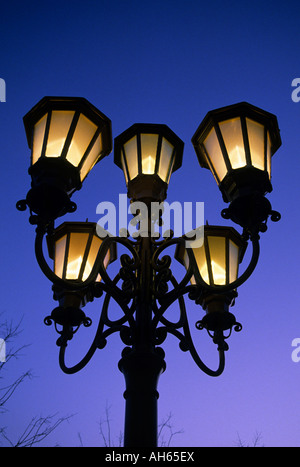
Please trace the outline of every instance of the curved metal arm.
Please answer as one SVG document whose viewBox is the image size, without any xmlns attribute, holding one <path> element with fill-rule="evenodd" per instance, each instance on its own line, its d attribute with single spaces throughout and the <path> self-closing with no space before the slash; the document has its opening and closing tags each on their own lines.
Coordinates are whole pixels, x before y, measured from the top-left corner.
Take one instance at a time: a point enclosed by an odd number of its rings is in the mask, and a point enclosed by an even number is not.
<svg viewBox="0 0 300 467">
<path fill-rule="evenodd" d="M 90 348 L 86 354 L 82 359 L 82 360 L 75 365 L 71 367 L 67 367 L 65 363 L 65 350 L 67 346 L 66 343 L 60 346 L 59 357 L 59 364 L 62 371 L 67 374 L 74 374 L 78 372 L 86 366 L 89 362 L 93 356 L 96 350 L 103 348 L 106 344 L 106 337 L 115 332 L 120 332 L 124 329 L 128 329 L 126 327 L 121 325 L 117 326 L 112 330 L 110 328 L 107 332 L 103 332 L 103 324 L 100 318 L 99 325 L 94 339 L 92 344 Z"/>
<path fill-rule="evenodd" d="M 59 365 L 62 371 L 67 374 L 73 374 L 79 371 L 84 368 L 93 356 L 95 352 L 97 349 L 97 344 L 98 330 L 92 344 L 90 348 L 84 358 L 77 364 L 71 367 L 67 367 L 65 364 L 65 350 L 67 345 L 62 345 L 60 346 L 59 357 Z"/>
<path fill-rule="evenodd" d="M 210 376 L 215 377 L 221 375 L 225 367 L 225 354 L 224 347 L 219 346 L 218 350 L 219 356 L 219 364 L 217 369 L 215 370 L 210 369 L 201 359 L 194 345 L 190 332 L 184 298 L 183 294 L 178 297 L 178 301 L 180 309 L 180 319 L 175 323 L 171 322 L 163 316 L 166 308 L 165 306 L 155 310 L 155 319 L 153 319 L 153 324 L 156 329 L 159 321 L 165 326 L 156 330 L 158 335 L 160 334 L 160 344 L 166 337 L 167 333 L 171 333 L 180 340 L 179 345 L 182 351 L 189 351 L 198 368 Z M 172 275 L 171 283 L 172 281 L 173 286 L 177 288 L 178 283 Z M 183 335 L 178 329 L 183 328 Z M 191 288 L 186 288 L 187 293 Z"/>
<path fill-rule="evenodd" d="M 105 347 L 107 337 L 115 332 L 120 332 L 120 335 L 123 341 L 126 345 L 130 344 L 131 335 L 134 331 L 134 324 L 133 314 L 135 310 L 133 305 L 130 309 L 123 308 L 124 316 L 118 320 L 112 321 L 108 318 L 108 310 L 110 299 L 113 297 L 107 293 L 105 297 L 98 325 L 94 339 L 89 349 L 86 354 L 82 359 L 82 360 L 72 367 L 67 367 L 65 363 L 65 352 L 67 345 L 67 338 L 61 338 L 60 340 L 59 365 L 63 372 L 67 374 L 72 374 L 76 373 L 85 367 L 89 362 L 97 349 L 101 349 Z M 113 282 L 115 284 L 119 281 L 120 277 L 118 273 Z M 123 324 L 127 322 L 129 323 L 129 328 Z M 104 331 L 104 325 L 109 327 Z M 130 328 L 131 332 L 128 332 Z"/>
</svg>

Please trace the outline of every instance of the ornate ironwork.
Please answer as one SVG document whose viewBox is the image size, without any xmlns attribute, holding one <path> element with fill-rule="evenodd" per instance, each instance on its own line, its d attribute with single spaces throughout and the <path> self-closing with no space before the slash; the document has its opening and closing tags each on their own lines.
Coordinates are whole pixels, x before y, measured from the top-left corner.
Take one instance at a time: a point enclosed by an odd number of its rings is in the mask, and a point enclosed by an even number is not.
<svg viewBox="0 0 300 467">
<path fill-rule="evenodd" d="M 45 228 L 39 225 L 37 229 L 35 247 L 38 262 L 43 272 L 53 284 L 54 296 L 61 304 L 52 311 L 51 315 L 45 318 L 45 324 L 49 325 L 54 322 L 55 328 L 60 335 L 56 343 L 60 348 L 59 362 L 62 370 L 66 373 L 75 373 L 87 364 L 97 349 L 103 349 L 106 345 L 107 339 L 111 334 L 118 333 L 128 352 L 141 347 L 141 338 L 139 330 L 147 326 L 143 321 L 147 319 L 148 326 L 147 335 L 143 345 L 154 351 L 164 342 L 169 333 L 179 340 L 179 349 L 190 353 L 197 366 L 209 376 L 218 376 L 223 372 L 225 363 L 224 352 L 228 350 L 227 340 L 233 330 L 240 331 L 242 327 L 228 310 L 236 295 L 235 288 L 246 280 L 256 266 L 259 254 L 259 236 L 252 235 L 253 253 L 249 266 L 241 276 L 231 284 L 224 286 L 209 286 L 202 278 L 199 285 L 191 285 L 190 280 L 193 275 L 193 256 L 190 249 L 186 250 L 190 260 L 189 265 L 182 279 L 177 281 L 171 269 L 172 258 L 166 252 L 169 247 L 184 243 L 184 238 L 174 238 L 172 232 L 168 238 L 160 239 L 139 237 L 135 239 L 120 237 L 107 237 L 103 242 L 89 278 L 80 283 L 59 279 L 49 266 L 43 254 L 43 239 L 46 233 L 51 234 L 54 225 L 49 225 Z M 185 304 L 185 296 L 202 306 L 208 298 L 215 300 L 222 299 L 221 311 L 208 313 L 200 320 L 196 321 L 195 325 L 198 330 L 205 329 L 218 347 L 219 363 L 215 371 L 205 365 L 198 354 L 191 335 L 189 320 Z M 77 302 L 86 303 L 103 295 L 104 299 L 95 336 L 90 348 L 81 361 L 73 367 L 67 367 L 65 363 L 65 353 L 67 345 L 81 325 L 90 327 L 91 321 L 79 307 L 69 303 L 71 297 L 77 296 Z M 127 249 L 127 253 L 120 256 L 120 270 L 114 278 L 110 277 L 103 264 L 103 260 L 112 242 L 122 245 Z M 113 320 L 108 314 L 112 298 L 122 310 L 122 317 Z M 172 322 L 166 316 L 166 312 L 176 301 L 179 305 L 179 320 Z M 151 310 L 147 318 L 137 311 L 142 303 Z M 101 283 L 94 281 L 99 273 L 102 279 Z"/>
</svg>

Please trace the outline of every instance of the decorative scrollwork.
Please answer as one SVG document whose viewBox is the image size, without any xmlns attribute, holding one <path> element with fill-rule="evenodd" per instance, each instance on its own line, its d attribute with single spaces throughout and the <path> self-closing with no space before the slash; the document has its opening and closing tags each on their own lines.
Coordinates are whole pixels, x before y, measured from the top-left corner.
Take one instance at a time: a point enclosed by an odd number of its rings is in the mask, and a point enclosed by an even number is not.
<svg viewBox="0 0 300 467">
<path fill-rule="evenodd" d="M 156 297 L 158 298 L 162 298 L 168 291 L 169 290 L 168 283 L 171 279 L 172 275 L 172 273 L 168 266 L 169 262 L 165 260 L 166 267 L 161 269 L 156 275 L 155 277 L 154 284 L 154 288 L 153 292 Z M 166 256 L 163 258 L 167 258 Z"/>
<path fill-rule="evenodd" d="M 134 258 L 125 254 L 120 257 L 121 268 L 119 273 L 122 280 L 123 281 L 122 286 L 122 290 L 125 294 L 127 298 L 127 304 L 137 293 L 138 285 L 137 278 L 135 273 L 137 266 L 136 262 Z"/>
<path fill-rule="evenodd" d="M 49 325 L 54 321 L 56 329 L 60 336 L 57 342 L 61 348 L 60 355 L 60 366 L 65 373 L 75 373 L 86 365 L 96 350 L 105 348 L 109 335 L 119 332 L 121 341 L 129 348 L 135 348 L 139 340 L 137 313 L 140 301 L 144 296 L 140 290 L 149 291 L 149 306 L 153 312 L 149 323 L 149 343 L 156 348 L 164 342 L 169 333 L 178 338 L 180 350 L 190 353 L 198 367 L 208 375 L 217 376 L 222 373 L 225 363 L 224 352 L 229 349 L 226 341 L 233 330 L 240 331 L 241 325 L 234 319 L 230 320 L 231 314 L 227 312 L 220 315 L 218 324 L 212 324 L 212 317 L 217 318 L 217 313 L 207 313 L 204 318 L 196 323 L 196 328 L 200 330 L 205 328 L 216 344 L 219 352 L 219 364 L 216 370 L 209 369 L 201 359 L 197 352 L 191 336 L 184 300 L 186 294 L 197 304 L 203 305 L 203 301 L 208 293 L 222 294 L 224 287 L 211 287 L 203 281 L 198 285 L 191 285 L 190 280 L 193 274 L 193 262 L 191 249 L 187 248 L 187 254 L 189 258 L 189 264 L 184 276 L 180 281 L 176 281 L 171 270 L 172 258 L 164 252 L 170 247 L 181 245 L 186 239 L 169 237 L 162 240 L 145 239 L 141 237 L 133 240 L 123 237 L 107 237 L 102 243 L 94 266 L 89 278 L 83 284 L 72 284 L 72 289 L 66 282 L 59 279 L 45 264 L 45 260 L 41 252 L 42 233 L 38 234 L 37 247 L 39 262 L 47 276 L 51 279 L 56 287 L 66 286 L 66 291 L 82 294 L 91 298 L 103 295 L 104 299 L 97 330 L 91 346 L 87 353 L 79 363 L 72 367 L 67 367 L 65 363 L 65 350 L 67 343 L 79 329 L 80 325 L 90 326 L 91 321 L 81 310 L 74 313 L 72 322 L 67 322 L 62 307 L 57 307 L 50 316 L 45 318 L 45 324 Z M 112 242 L 118 243 L 127 249 L 127 253 L 120 255 L 120 270 L 114 278 L 110 277 L 102 261 Z M 245 278 L 256 264 L 258 255 L 258 242 L 257 238 L 252 238 L 253 246 L 253 254 L 248 268 L 241 278 Z M 112 298 L 122 310 L 122 317 L 116 318 L 109 315 L 109 306 Z M 167 319 L 166 311 L 177 300 L 179 304 L 179 315 L 171 314 Z M 153 278 L 150 282 L 143 282 L 140 275 L 146 272 L 144 277 Z M 102 279 L 101 283 L 94 282 L 99 273 Z M 232 291 L 232 284 L 224 288 Z M 225 316 L 227 320 L 226 326 L 222 320 Z M 58 329 L 58 325 L 62 325 L 62 329 Z M 223 335 L 226 330 L 228 335 Z M 145 289 L 140 288 L 146 285 Z M 168 319 L 171 315 L 172 320 Z"/>
</svg>

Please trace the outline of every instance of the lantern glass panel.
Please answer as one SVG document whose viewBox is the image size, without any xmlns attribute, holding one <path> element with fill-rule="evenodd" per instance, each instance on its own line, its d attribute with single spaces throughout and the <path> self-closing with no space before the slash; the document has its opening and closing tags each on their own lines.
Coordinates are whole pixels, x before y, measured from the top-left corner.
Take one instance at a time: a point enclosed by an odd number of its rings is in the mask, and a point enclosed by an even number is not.
<svg viewBox="0 0 300 467">
<path fill-rule="evenodd" d="M 80 170 L 80 178 L 82 182 L 84 179 L 96 163 L 98 159 L 98 157 L 101 153 L 103 148 L 102 141 L 102 136 L 100 133 L 99 135 L 90 151 L 88 155 L 84 161 Z"/>
<path fill-rule="evenodd" d="M 66 244 L 67 235 L 65 235 L 55 242 L 55 254 L 54 271 L 57 276 L 61 278 L 62 278 L 63 275 L 64 265 L 65 256 Z"/>
<path fill-rule="evenodd" d="M 221 182 L 227 173 L 227 169 L 219 143 L 216 133 L 214 128 L 212 128 L 205 140 L 204 145 L 205 149 L 208 154 L 210 161 L 213 166 L 215 172 L 219 180 Z"/>
<path fill-rule="evenodd" d="M 261 170 L 264 170 L 264 126 L 256 121 L 246 118 L 247 129 L 248 133 L 249 144 L 250 148 L 251 160 L 253 166 Z"/>
<path fill-rule="evenodd" d="M 209 284 L 209 277 L 208 272 L 207 263 L 204 246 L 202 246 L 197 248 L 193 248 L 194 257 L 198 267 L 199 272 L 203 280 L 208 284 Z M 192 276 L 191 283 L 195 283 L 195 278 L 193 277 Z"/>
<path fill-rule="evenodd" d="M 60 156 L 65 143 L 70 126 L 75 112 L 73 111 L 53 111 L 51 116 L 51 120 L 45 156 L 48 157 L 58 157 Z"/>
<path fill-rule="evenodd" d="M 229 281 L 230 283 L 234 282 L 237 278 L 238 273 L 239 257 L 239 249 L 237 245 L 231 240 L 229 240 Z"/>
<path fill-rule="evenodd" d="M 128 174 L 124 158 L 123 153 L 121 156 L 121 160 L 122 168 L 124 173 L 126 184 L 127 185 L 129 180 L 128 178 Z"/>
<path fill-rule="evenodd" d="M 66 275 L 66 279 L 71 279 L 75 280 L 79 278 L 79 276 L 82 264 L 86 246 L 88 240 L 89 234 L 87 233 L 78 233 L 72 232 L 70 235 L 70 240 L 68 256 L 67 265 Z"/>
<path fill-rule="evenodd" d="M 167 180 L 166 179 L 166 183 L 168 183 L 169 184 L 171 176 L 173 169 L 174 164 L 175 162 L 175 158 L 173 158 L 173 161 L 172 159 L 171 164 Z"/>
<path fill-rule="evenodd" d="M 210 254 L 210 258 L 213 281 L 214 285 L 226 285 L 226 246 L 225 241 L 227 240 L 223 237 L 212 236 L 208 236 L 208 242 Z"/>
<path fill-rule="evenodd" d="M 182 260 L 183 264 L 186 269 L 187 270 L 189 266 L 189 257 L 186 249 L 184 249 L 183 257 Z M 190 280 L 190 281 L 192 285 L 196 285 L 196 280 L 194 275 L 193 275 Z M 195 250 L 197 249 L 191 249 L 193 250 L 193 254 L 196 261 L 196 257 Z M 181 260 L 177 258 L 180 262 L 181 262 Z"/>
<path fill-rule="evenodd" d="M 142 167 L 142 174 L 154 174 L 155 172 L 156 158 L 157 154 L 158 134 L 141 134 L 141 145 Z"/>
<path fill-rule="evenodd" d="M 218 123 L 219 124 L 222 135 L 227 151 L 230 162 L 233 169 L 237 169 L 246 166 L 246 158 L 240 118 L 235 118 Z"/>
<path fill-rule="evenodd" d="M 101 245 L 102 241 L 100 238 L 94 235 L 93 238 L 90 248 L 83 275 L 82 280 L 86 280 L 89 276 L 91 272 L 98 254 L 99 249 Z M 109 262 L 110 255 L 109 252 L 108 252 L 104 260 L 104 264 L 105 268 L 106 268 Z M 98 275 L 96 281 L 101 281 L 101 278 L 99 274 Z"/>
<path fill-rule="evenodd" d="M 158 174 L 160 177 L 164 182 L 168 182 L 167 178 L 168 178 L 171 159 L 173 153 L 174 147 L 173 145 L 168 142 L 165 138 L 162 138 L 161 154 L 160 159 L 159 165 Z"/>
<path fill-rule="evenodd" d="M 75 131 L 66 157 L 69 162 L 73 165 L 77 167 L 81 161 L 82 158 L 97 129 L 97 126 L 82 114 L 81 114 L 77 123 Z"/>
<path fill-rule="evenodd" d="M 135 135 L 134 137 L 124 144 L 124 149 L 127 162 L 127 164 L 129 172 L 129 177 L 131 180 L 135 178 L 138 174 L 138 165 L 137 144 L 137 138 Z"/>
<path fill-rule="evenodd" d="M 269 179 L 271 179 L 271 144 L 269 132 L 267 132 L 267 170 L 269 175 Z"/>
<path fill-rule="evenodd" d="M 32 160 L 32 164 L 33 164 L 40 158 L 42 150 L 45 132 L 47 118 L 47 114 L 46 114 L 35 124 L 33 134 L 33 141 Z"/>
</svg>

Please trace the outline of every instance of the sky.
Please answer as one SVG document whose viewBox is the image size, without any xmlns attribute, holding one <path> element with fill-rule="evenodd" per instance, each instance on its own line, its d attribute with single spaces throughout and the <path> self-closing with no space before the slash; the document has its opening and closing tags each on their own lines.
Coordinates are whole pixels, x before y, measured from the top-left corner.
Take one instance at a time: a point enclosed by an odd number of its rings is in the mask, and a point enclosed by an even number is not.
<svg viewBox="0 0 300 467">
<path fill-rule="evenodd" d="M 51 284 L 39 268 L 34 255 L 35 228 L 28 223 L 28 212 L 18 212 L 15 207 L 17 201 L 24 198 L 31 184 L 27 171 L 31 160 L 22 118 L 44 95 L 85 97 L 111 119 L 114 138 L 134 123 L 166 123 L 185 143 L 182 168 L 172 175 L 168 192 L 168 201 L 204 202 L 204 215 L 210 224 L 235 225 L 223 220 L 219 212 L 226 207 L 211 173 L 200 167 L 190 139 L 208 110 L 245 101 L 277 115 L 283 144 L 272 160 L 272 193 L 267 196 L 273 208 L 282 214 L 280 223 L 268 222 L 268 231 L 261 236 L 261 254 L 256 270 L 241 288 L 232 311 L 243 326 L 243 331 L 231 335 L 224 374 L 214 379 L 201 372 L 188 354 L 181 351 L 175 338 L 170 335 L 165 343 L 167 370 L 160 376 L 158 410 L 160 423 L 171 413 L 174 431 L 184 431 L 173 438 L 172 446 L 227 447 L 235 446 L 239 438 L 250 446 L 256 433 L 261 433 L 261 443 L 268 447 L 300 447 L 300 403 L 299 399 L 300 363 L 292 360 L 293 340 L 300 337 L 299 276 L 299 189 L 300 103 L 292 99 L 292 81 L 300 76 L 299 2 L 249 1 L 151 0 L 19 1 L 12 0 L 1 5 L 0 26 L 0 77 L 6 82 L 6 102 L 0 102 L 1 204 L 1 319 L 21 323 L 22 332 L 13 345 L 30 344 L 22 351 L 22 357 L 3 365 L 1 387 L 14 381 L 21 373 L 31 368 L 34 377 L 22 384 L 7 403 L 7 412 L 0 417 L 0 427 L 5 426 L 11 439 L 15 440 L 34 416 L 74 416 L 45 439 L 42 446 L 80 446 L 79 432 L 83 446 L 100 446 L 99 421 L 105 417 L 105 407 L 110 407 L 111 432 L 114 444 L 123 426 L 125 403 L 123 397 L 124 379 L 117 366 L 124 346 L 117 335 L 112 336 L 103 350 L 98 350 L 88 365 L 76 375 L 66 375 L 59 369 L 55 328 L 45 326 L 43 320 L 57 304 L 52 298 Z M 98 222 L 96 207 L 102 200 L 117 203 L 119 193 L 127 193 L 123 173 L 113 162 L 113 152 L 94 168 L 73 198 L 78 205 L 77 211 L 61 220 Z M 94 327 L 81 329 L 67 348 L 67 363 L 73 364 L 84 355 L 92 340 L 100 310 L 98 301 L 84 311 L 93 318 Z M 201 358 L 214 369 L 217 365 L 217 351 L 205 331 L 194 333 Z M 187 302 L 191 328 L 205 314 L 200 307 Z M 247 266 L 247 254 L 240 270 Z"/>
</svg>

